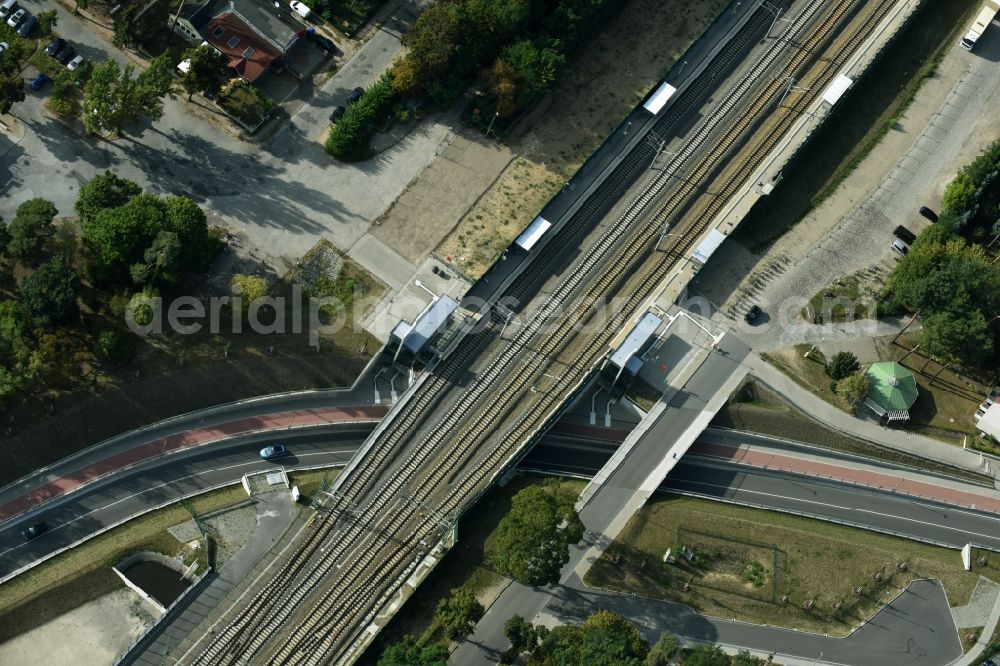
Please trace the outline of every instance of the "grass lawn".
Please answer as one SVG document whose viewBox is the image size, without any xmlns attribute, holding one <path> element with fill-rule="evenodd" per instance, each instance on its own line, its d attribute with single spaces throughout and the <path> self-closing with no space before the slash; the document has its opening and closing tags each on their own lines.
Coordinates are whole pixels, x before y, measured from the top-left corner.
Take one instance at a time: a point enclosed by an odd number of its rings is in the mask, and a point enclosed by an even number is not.
<svg viewBox="0 0 1000 666">
<path fill-rule="evenodd" d="M 648 413 L 656 403 L 663 396 L 660 392 L 643 379 L 636 377 L 626 392 L 625 395 L 642 409 Z"/>
<path fill-rule="evenodd" d="M 88 541 L 80 546 L 51 559 L 0 586 L 0 642 L 29 630 L 122 586 L 120 579 L 109 568 L 128 555 L 138 551 L 152 551 L 174 556 L 184 547 L 166 529 L 191 519 L 192 514 L 202 514 L 236 504 L 246 499 L 246 492 L 238 485 L 200 495 L 185 502 L 152 512 Z"/>
<path fill-rule="evenodd" d="M 866 302 L 859 302 L 861 295 L 858 278 L 853 275 L 839 279 L 820 291 L 810 299 L 808 306 L 802 310 L 802 318 L 815 324 L 850 322 L 868 317 L 868 308 Z"/>
<path fill-rule="evenodd" d="M 632 520 L 586 576 L 587 585 L 667 599 L 687 604 L 699 612 L 756 623 L 844 635 L 886 603 L 914 579 L 931 577 L 942 581 L 951 606 L 967 604 L 980 574 L 999 581 L 1000 574 L 990 552 L 987 567 L 973 566 L 973 572 L 964 572 L 959 552 L 825 522 L 705 500 L 662 495 L 647 504 Z M 678 564 L 666 564 L 662 559 L 666 549 L 680 545 L 692 547 L 695 555 L 693 564 L 678 556 Z M 810 600 L 813 604 L 811 611 L 804 608 Z"/>
<path fill-rule="evenodd" d="M 274 101 L 266 97 L 250 84 L 246 85 L 232 85 L 228 90 L 219 95 L 216 101 L 225 111 L 249 127 L 255 127 L 264 121 L 268 112 L 275 106 Z"/>
<path fill-rule="evenodd" d="M 359 664 L 375 665 L 381 653 L 386 647 L 403 639 L 407 633 L 419 638 L 430 625 L 439 600 L 446 598 L 452 589 L 464 586 L 474 591 L 481 602 L 488 606 L 506 583 L 506 579 L 488 566 L 487 560 L 494 541 L 494 532 L 501 519 L 509 512 L 513 495 L 527 486 L 542 483 L 546 477 L 525 475 L 516 477 L 504 487 L 497 487 L 487 494 L 460 519 L 458 529 L 458 542 L 382 631 L 362 657 Z M 560 480 L 562 486 L 577 495 L 586 483 L 575 480 Z"/>
<path fill-rule="evenodd" d="M 812 345 L 800 344 L 789 350 L 783 350 L 760 355 L 766 360 L 780 369 L 801 385 L 829 402 L 846 411 L 849 407 L 847 403 L 836 394 L 831 386 L 832 380 L 826 372 L 825 365 L 827 360 L 819 350 L 811 350 Z M 804 356 L 808 351 L 809 357 Z"/>
<path fill-rule="evenodd" d="M 333 26 L 348 37 L 352 37 L 357 31 L 374 13 L 379 4 L 370 0 L 324 0 L 315 5 L 317 12 Z"/>
<path fill-rule="evenodd" d="M 733 233 L 732 237 L 752 251 L 761 251 L 773 242 L 830 194 L 875 147 L 884 135 L 894 128 L 926 78 L 933 76 L 935 68 L 946 50 L 954 47 L 960 33 L 965 31 L 972 15 L 982 4 L 980 0 L 954 0 L 950 2 L 928 2 L 917 12 L 869 70 L 837 106 L 834 112 L 783 172 L 784 178 L 771 195 L 759 201 Z"/>
<path fill-rule="evenodd" d="M 713 425 L 766 434 L 836 450 L 862 455 L 867 457 L 980 482 L 987 480 L 985 476 L 953 468 L 854 438 L 828 428 L 794 408 L 782 398 L 757 382 L 748 382 L 733 397 L 715 417 Z"/>
<path fill-rule="evenodd" d="M 323 487 L 324 483 L 333 482 L 336 478 L 340 471 L 340 468 L 326 468 L 321 469 L 296 472 L 292 472 L 288 474 L 291 486 L 298 486 L 300 493 L 305 500 L 309 500 Z"/>
</svg>

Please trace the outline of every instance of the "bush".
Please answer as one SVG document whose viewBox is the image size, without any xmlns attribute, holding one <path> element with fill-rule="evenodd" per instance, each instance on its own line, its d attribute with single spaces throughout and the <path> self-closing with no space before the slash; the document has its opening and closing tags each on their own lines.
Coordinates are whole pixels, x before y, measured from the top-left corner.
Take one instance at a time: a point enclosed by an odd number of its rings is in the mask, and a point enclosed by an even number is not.
<svg viewBox="0 0 1000 666">
<path fill-rule="evenodd" d="M 105 330 L 100 333 L 96 341 L 95 352 L 99 358 L 117 365 L 127 365 L 135 356 L 135 345 L 132 337 L 117 330 Z"/>
<path fill-rule="evenodd" d="M 857 358 L 851 353 L 846 351 L 842 351 L 837 353 L 826 366 L 826 373 L 833 379 L 837 381 L 841 380 L 860 370 L 860 365 Z"/>
<path fill-rule="evenodd" d="M 42 36 L 51 36 L 52 32 L 52 27 L 57 23 L 57 15 L 55 10 L 49 10 L 47 11 L 39 12 L 36 16 Z"/>
</svg>

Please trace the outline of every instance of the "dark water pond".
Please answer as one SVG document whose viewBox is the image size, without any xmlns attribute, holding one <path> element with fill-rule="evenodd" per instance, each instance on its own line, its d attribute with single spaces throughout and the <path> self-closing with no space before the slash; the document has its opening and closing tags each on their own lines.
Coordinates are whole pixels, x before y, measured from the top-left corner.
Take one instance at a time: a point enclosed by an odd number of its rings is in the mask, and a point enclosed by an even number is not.
<svg viewBox="0 0 1000 666">
<path fill-rule="evenodd" d="M 140 561 L 122 572 L 133 582 L 164 606 L 168 606 L 189 586 L 190 581 L 181 577 L 179 572 L 175 570 L 151 561 Z"/>
</svg>

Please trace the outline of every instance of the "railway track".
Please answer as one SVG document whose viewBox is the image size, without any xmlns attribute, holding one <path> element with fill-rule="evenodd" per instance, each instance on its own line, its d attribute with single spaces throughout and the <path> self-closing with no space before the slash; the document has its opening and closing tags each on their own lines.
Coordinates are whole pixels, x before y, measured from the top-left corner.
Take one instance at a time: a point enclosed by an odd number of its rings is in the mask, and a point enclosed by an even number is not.
<svg viewBox="0 0 1000 666">
<path fill-rule="evenodd" d="M 618 225 L 602 239 L 549 299 L 529 326 L 524 326 L 490 366 L 486 375 L 448 412 L 436 430 L 419 442 L 400 469 L 403 473 L 374 495 L 361 517 L 385 516 L 386 510 L 397 507 L 400 489 L 411 487 L 415 498 L 391 513 L 386 525 L 373 532 L 369 522 L 348 519 L 340 548 L 322 559 L 295 592 L 265 612 L 248 612 L 225 641 L 238 650 L 205 651 L 205 664 L 222 655 L 236 657 L 237 662 L 249 660 L 276 631 L 259 632 L 248 640 L 238 640 L 251 625 L 259 630 L 257 619 L 266 618 L 278 627 L 289 615 L 279 610 L 293 608 L 336 568 L 342 571 L 336 590 L 312 609 L 294 634 L 273 653 L 270 663 L 320 663 L 357 623 L 359 609 L 369 606 L 387 581 L 407 574 L 426 549 L 416 544 L 434 542 L 440 525 L 419 516 L 421 507 L 430 507 L 436 493 L 458 474 L 461 464 L 510 412 L 523 391 L 544 369 L 549 356 L 566 345 L 577 324 L 591 309 L 582 307 L 576 316 L 561 320 L 563 325 L 544 338 L 542 351 L 520 364 L 524 348 L 559 311 L 559 306 L 583 284 L 633 230 L 636 220 L 655 202 L 667 185 L 665 176 L 633 201 Z M 563 379 L 528 416 L 523 416 L 504 432 L 498 444 L 439 501 L 437 514 L 454 515 L 537 428 L 543 415 L 591 364 L 586 362 L 579 373 L 564 373 Z M 777 91 L 773 81 L 753 98 L 743 120 L 728 130 L 710 154 L 658 210 L 656 218 L 674 216 L 695 193 L 699 181 L 711 172 L 772 101 Z M 342 489 L 320 527 L 276 579 L 274 591 L 294 579 L 353 500 L 369 487 L 381 468 L 375 464 Z M 599 279 L 591 283 L 583 298 L 590 304 L 621 280 L 617 274 L 634 265 L 659 233 L 660 225 L 648 225 L 644 231 L 631 237 Z M 437 384 L 400 416 L 399 422 L 371 462 L 390 457 L 448 384 L 446 367 Z M 713 127 L 701 126 L 697 140 L 703 143 L 729 113 L 750 96 L 752 82 L 745 85 L 721 107 Z M 672 250 L 684 252 L 715 215 L 710 206 L 704 207 Z M 821 44 L 854 3 L 843 0 L 811 36 L 813 44 Z M 458 346 L 453 367 L 463 367 L 488 341 L 488 335 L 481 333 Z M 593 358 L 617 327 L 611 324 L 609 333 L 592 338 L 576 358 L 584 362 Z M 508 387 L 504 399 L 496 400 L 470 426 L 460 427 L 501 384 Z M 649 288 L 633 291 L 615 323 L 621 323 L 647 296 L 653 281 L 646 281 Z M 812 49 L 801 48 L 783 71 L 796 71 Z M 675 156 L 671 163 L 678 171 L 692 160 L 697 150 L 693 147 L 684 155 Z M 758 163 L 749 157 L 727 183 L 738 187 L 747 165 Z M 457 440 L 464 443 L 441 454 L 440 449 L 457 429 L 462 430 Z M 660 255 L 653 272 L 675 262 L 671 255 Z M 349 545 L 366 532 L 371 534 L 367 543 L 349 551 Z M 408 526 L 414 536 L 405 541 L 393 539 Z M 437 463 L 426 476 L 418 475 L 433 459 Z M 767 70 L 778 55 L 772 48 L 773 57 L 759 71 Z M 514 381 L 508 381 L 514 368 L 521 370 Z M 628 168 L 641 168 L 641 156 Z M 819 0 L 807 7 L 818 13 Z M 810 22 L 807 16 L 801 23 L 802 30 Z M 785 130 L 771 134 L 779 139 Z"/>
</svg>

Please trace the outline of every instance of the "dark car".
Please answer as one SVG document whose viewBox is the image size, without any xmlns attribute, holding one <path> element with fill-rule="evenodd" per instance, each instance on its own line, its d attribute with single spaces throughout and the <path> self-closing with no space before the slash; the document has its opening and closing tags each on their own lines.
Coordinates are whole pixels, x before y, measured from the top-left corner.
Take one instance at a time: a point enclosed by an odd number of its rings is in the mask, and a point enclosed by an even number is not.
<svg viewBox="0 0 1000 666">
<path fill-rule="evenodd" d="M 904 226 L 900 225 L 895 228 L 893 235 L 897 238 L 908 244 L 912 244 L 916 239 L 916 235 L 914 234 Z"/>
<path fill-rule="evenodd" d="M 61 65 L 66 65 L 75 58 L 77 54 L 74 48 L 67 44 L 64 48 L 59 51 L 55 58 Z"/>
<path fill-rule="evenodd" d="M 50 80 L 48 76 L 43 73 L 39 73 L 37 76 L 28 81 L 28 85 L 32 90 L 39 91 L 43 86 L 46 82 Z"/>
<path fill-rule="evenodd" d="M 277 444 L 268 446 L 260 450 L 260 457 L 266 460 L 269 460 L 285 456 L 288 452 L 285 446 L 280 444 Z"/>
<path fill-rule="evenodd" d="M 39 536 L 48 531 L 48 525 L 44 522 L 40 522 L 26 528 L 21 531 L 22 536 L 27 542 Z"/>
<path fill-rule="evenodd" d="M 751 325 L 759 316 L 762 312 L 762 309 L 757 305 L 752 305 L 749 309 L 744 316 L 744 320 Z"/>
<path fill-rule="evenodd" d="M 316 32 L 309 33 L 309 38 L 321 49 L 335 55 L 340 52 L 335 43 L 330 39 Z"/>
<path fill-rule="evenodd" d="M 54 57 L 66 46 L 66 41 L 61 38 L 55 38 L 44 49 L 45 54 Z"/>
<path fill-rule="evenodd" d="M 334 108 L 329 117 L 329 122 L 333 123 L 337 122 L 346 112 L 346 108 L 342 106 L 338 106 Z"/>
<path fill-rule="evenodd" d="M 920 215 L 926 218 L 932 222 L 938 222 L 938 215 L 932 210 L 926 206 L 922 206 L 919 210 Z"/>
<path fill-rule="evenodd" d="M 360 100 L 364 93 L 364 89 L 360 87 L 356 87 L 346 99 L 347 104 L 352 104 Z"/>
<path fill-rule="evenodd" d="M 21 24 L 17 29 L 17 34 L 22 37 L 27 37 L 38 23 L 37 18 L 33 15 L 29 15 Z"/>
</svg>

